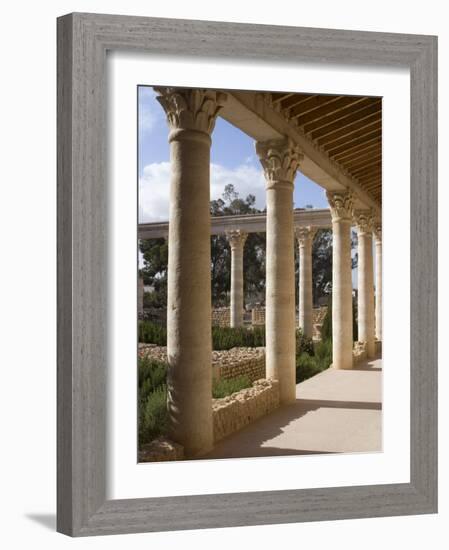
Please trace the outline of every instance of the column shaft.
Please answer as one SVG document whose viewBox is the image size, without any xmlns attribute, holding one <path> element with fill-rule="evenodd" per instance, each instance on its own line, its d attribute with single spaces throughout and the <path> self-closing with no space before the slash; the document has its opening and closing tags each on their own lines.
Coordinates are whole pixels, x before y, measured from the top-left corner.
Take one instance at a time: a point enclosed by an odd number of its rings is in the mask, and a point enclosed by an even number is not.
<svg viewBox="0 0 449 550">
<path fill-rule="evenodd" d="M 328 192 L 327 196 L 331 207 L 333 235 L 333 274 L 332 297 L 332 323 L 333 345 L 333 367 L 339 369 L 351 369 L 353 365 L 352 351 L 353 347 L 352 303 L 351 221 L 353 200 L 351 195 Z"/>
<path fill-rule="evenodd" d="M 227 233 L 227 235 L 231 248 L 231 284 L 230 323 L 231 327 L 239 327 L 243 325 L 244 293 L 243 266 L 243 260 L 244 244 L 246 240 L 246 234 L 238 230 L 234 230 Z"/>
<path fill-rule="evenodd" d="M 375 310 L 375 335 L 378 340 L 382 341 L 382 242 L 381 231 L 380 227 L 377 227 L 375 233 L 376 266 L 376 287 Z"/>
<path fill-rule="evenodd" d="M 281 403 L 293 403 L 296 397 L 295 348 L 295 288 L 294 265 L 293 192 L 293 183 L 300 155 L 288 140 L 278 140 L 257 144 L 257 151 L 263 165 L 267 184 L 267 233 L 266 256 L 266 367 L 267 377 L 279 380 Z"/>
<path fill-rule="evenodd" d="M 313 239 L 315 232 L 311 227 L 299 227 L 296 231 L 299 247 L 299 320 L 298 325 L 305 336 L 312 337 L 313 333 L 313 299 L 312 276 L 312 251 Z"/>
<path fill-rule="evenodd" d="M 367 356 L 371 358 L 375 356 L 374 299 L 373 253 L 372 228 L 372 217 L 369 211 L 362 211 L 355 214 L 358 236 L 358 340 L 366 343 Z"/>
<path fill-rule="evenodd" d="M 169 416 L 169 437 L 183 445 L 186 457 L 192 457 L 209 451 L 213 445 L 212 402 L 210 244 L 210 136 L 218 110 L 217 93 L 200 90 L 185 90 L 170 88 L 156 88 L 161 95 L 157 98 L 165 110 L 171 131 L 169 135 L 171 170 L 170 195 L 170 214 L 168 260 L 167 349 L 168 364 L 167 391 L 167 404 Z"/>
</svg>

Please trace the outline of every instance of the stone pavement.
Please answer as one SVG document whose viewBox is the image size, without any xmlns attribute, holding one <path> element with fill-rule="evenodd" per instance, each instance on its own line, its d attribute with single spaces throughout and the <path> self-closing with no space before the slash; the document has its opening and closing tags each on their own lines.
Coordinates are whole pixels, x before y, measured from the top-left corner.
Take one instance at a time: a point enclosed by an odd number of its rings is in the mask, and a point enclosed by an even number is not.
<svg viewBox="0 0 449 550">
<path fill-rule="evenodd" d="M 296 393 L 297 397 L 295 404 L 282 407 L 219 442 L 212 451 L 203 457 L 208 459 L 329 453 L 371 452 L 382 450 L 382 368 L 380 358 L 363 363 L 352 370 L 336 370 L 331 368 L 297 385 Z"/>
</svg>

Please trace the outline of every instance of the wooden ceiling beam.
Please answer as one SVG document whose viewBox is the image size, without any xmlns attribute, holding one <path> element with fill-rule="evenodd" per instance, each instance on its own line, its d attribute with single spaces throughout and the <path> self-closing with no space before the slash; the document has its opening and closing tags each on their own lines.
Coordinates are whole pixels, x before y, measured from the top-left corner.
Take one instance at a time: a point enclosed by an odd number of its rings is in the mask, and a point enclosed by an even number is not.
<svg viewBox="0 0 449 550">
<path fill-rule="evenodd" d="M 333 132 L 316 140 L 319 145 L 325 145 L 333 142 L 341 138 L 349 136 L 358 132 L 365 132 L 368 128 L 368 130 L 373 126 L 377 125 L 381 125 L 381 119 L 376 115 L 372 115 L 361 121 L 351 124 L 346 127 L 339 130 Z"/>
<path fill-rule="evenodd" d="M 298 107 L 295 111 L 293 118 L 295 118 L 298 126 L 302 126 L 316 120 L 320 119 L 330 113 L 334 113 L 346 107 L 353 106 L 361 102 L 365 98 L 361 97 L 354 97 L 336 96 L 335 100 L 325 105 L 322 105 L 308 113 L 301 111 L 301 107 Z"/>
<path fill-rule="evenodd" d="M 382 149 L 381 144 L 381 140 L 376 137 L 368 141 L 362 143 L 357 146 L 349 148 L 347 151 L 344 151 L 337 155 L 334 155 L 333 158 L 336 162 L 342 162 L 349 161 L 362 155 L 369 151 L 373 150 Z"/>
<path fill-rule="evenodd" d="M 271 95 L 271 99 L 274 104 L 281 102 L 290 97 L 297 95 L 297 94 L 293 92 L 291 93 L 277 93 L 279 92 L 273 93 L 272 91 Z"/>
<path fill-rule="evenodd" d="M 366 186 L 370 186 L 375 187 L 380 184 L 381 176 L 380 178 L 379 174 L 376 174 L 376 175 L 367 179 L 365 179 L 359 180 L 364 183 L 363 184 L 364 188 Z"/>
<path fill-rule="evenodd" d="M 351 114 L 339 119 L 331 124 L 329 124 L 309 133 L 309 134 L 313 140 L 318 139 L 348 127 L 354 124 L 361 123 L 365 120 L 369 119 L 373 120 L 374 118 L 381 119 L 381 107 L 374 105 L 356 111 Z"/>
<path fill-rule="evenodd" d="M 302 102 L 294 107 L 290 108 L 288 115 L 290 119 L 297 119 L 309 113 L 316 112 L 319 108 L 327 105 L 331 105 L 338 101 L 342 96 L 312 96 L 307 100 Z"/>
<path fill-rule="evenodd" d="M 378 160 L 382 158 L 382 153 L 379 149 L 378 151 L 370 153 L 358 159 L 351 162 L 342 162 L 340 163 L 346 170 L 351 171 L 366 164 L 374 160 Z"/>
<path fill-rule="evenodd" d="M 337 139 L 330 141 L 329 137 L 324 143 L 316 142 L 320 145 L 323 146 L 325 150 L 331 150 L 341 145 L 348 145 L 354 140 L 358 138 L 369 139 L 372 133 L 377 131 L 381 131 L 381 121 L 376 121 L 368 127 L 364 127 L 358 130 L 344 135 Z"/>
<path fill-rule="evenodd" d="M 363 136 L 354 137 L 350 140 L 343 140 L 342 144 L 336 145 L 332 145 L 326 148 L 326 150 L 331 158 L 333 158 L 338 154 L 351 151 L 356 147 L 366 144 L 370 142 L 374 139 L 381 140 L 382 136 L 382 132 L 381 129 L 376 129 L 361 135 Z"/>
<path fill-rule="evenodd" d="M 350 172 L 352 176 L 358 179 L 363 178 L 368 176 L 373 176 L 381 173 L 381 162 L 378 161 L 368 166 L 358 170 L 352 171 Z"/>
<path fill-rule="evenodd" d="M 291 109 L 296 106 L 310 101 L 312 98 L 321 97 L 313 94 L 293 94 L 281 102 L 280 103 L 281 109 Z M 329 97 L 334 97 L 333 95 Z"/>
<path fill-rule="evenodd" d="M 309 133 L 320 128 L 343 118 L 347 116 L 371 106 L 374 104 L 372 98 L 362 97 L 357 100 L 357 102 L 343 107 L 338 107 L 336 108 L 332 106 L 322 110 L 324 112 L 319 114 L 321 115 L 308 123 L 303 125 L 304 132 Z M 378 101 L 376 100 L 376 105 Z"/>
</svg>

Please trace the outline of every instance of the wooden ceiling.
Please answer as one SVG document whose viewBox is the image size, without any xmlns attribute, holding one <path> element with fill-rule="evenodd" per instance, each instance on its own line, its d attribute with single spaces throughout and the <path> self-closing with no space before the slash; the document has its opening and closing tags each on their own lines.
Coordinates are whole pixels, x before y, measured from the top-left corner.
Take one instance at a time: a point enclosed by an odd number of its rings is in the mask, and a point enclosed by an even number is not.
<svg viewBox="0 0 449 550">
<path fill-rule="evenodd" d="M 273 104 L 300 128 L 308 138 L 317 145 L 350 176 L 358 181 L 359 185 L 380 204 L 382 199 L 382 99 L 377 97 L 356 96 L 318 95 L 296 93 L 270 93 Z"/>
</svg>

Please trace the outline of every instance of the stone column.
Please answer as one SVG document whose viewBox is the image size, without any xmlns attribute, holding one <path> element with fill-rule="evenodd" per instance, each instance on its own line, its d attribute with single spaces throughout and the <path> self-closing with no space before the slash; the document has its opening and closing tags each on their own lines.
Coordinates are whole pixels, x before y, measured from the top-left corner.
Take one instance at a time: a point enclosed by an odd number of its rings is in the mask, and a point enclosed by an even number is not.
<svg viewBox="0 0 449 550">
<path fill-rule="evenodd" d="M 266 180 L 267 213 L 266 270 L 266 369 L 267 377 L 279 380 L 281 403 L 293 403 L 296 398 L 295 361 L 295 291 L 294 256 L 293 199 L 293 184 L 301 154 L 287 138 L 256 143 L 256 150 L 263 166 Z"/>
<path fill-rule="evenodd" d="M 316 230 L 310 226 L 296 228 L 296 235 L 299 247 L 299 320 L 298 327 L 302 330 L 303 334 L 311 338 L 313 334 L 313 302 L 312 279 L 312 246 Z"/>
<path fill-rule="evenodd" d="M 376 286 L 375 309 L 375 336 L 380 342 L 382 339 L 382 229 L 380 223 L 376 223 L 374 227 L 374 234 L 376 257 Z"/>
<path fill-rule="evenodd" d="M 169 437 L 183 445 L 187 458 L 208 452 L 213 445 L 212 405 L 211 326 L 210 237 L 210 159 L 211 135 L 217 115 L 226 97 L 223 93 L 206 90 L 157 87 L 158 100 L 166 112 L 169 129 L 171 176 L 170 188 L 167 323 L 167 354 L 168 358 L 167 401 L 169 417 Z"/>
<path fill-rule="evenodd" d="M 239 230 L 230 230 L 226 234 L 231 247 L 231 292 L 230 315 L 230 327 L 239 327 L 243 325 L 244 292 L 243 277 L 243 252 L 247 234 Z"/>
<path fill-rule="evenodd" d="M 366 343 L 367 357 L 372 359 L 375 355 L 374 296 L 373 250 L 372 230 L 373 232 L 373 219 L 371 210 L 363 210 L 355 212 L 355 224 L 357 229 L 358 239 L 358 340 Z"/>
<path fill-rule="evenodd" d="M 353 365 L 352 355 L 353 343 L 352 310 L 352 271 L 351 248 L 351 226 L 353 211 L 353 196 L 349 193 L 328 191 L 327 196 L 330 206 L 332 219 L 333 239 L 333 273 L 332 296 L 332 323 L 333 345 L 333 367 L 337 369 L 351 369 Z"/>
</svg>

